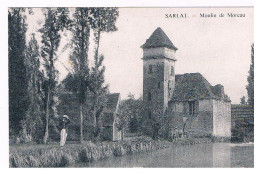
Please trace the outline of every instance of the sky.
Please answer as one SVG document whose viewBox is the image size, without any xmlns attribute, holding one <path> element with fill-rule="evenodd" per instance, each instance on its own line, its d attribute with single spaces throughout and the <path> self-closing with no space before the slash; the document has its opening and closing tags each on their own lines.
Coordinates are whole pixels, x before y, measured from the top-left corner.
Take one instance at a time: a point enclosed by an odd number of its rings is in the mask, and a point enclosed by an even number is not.
<svg viewBox="0 0 260 173">
<path fill-rule="evenodd" d="M 212 85 L 221 84 L 224 86 L 225 93 L 230 97 L 233 104 L 240 102 L 240 98 L 247 95 L 246 88 L 248 71 L 250 66 L 251 54 L 251 44 L 254 42 L 253 37 L 253 8 L 119 8 L 119 17 L 116 23 L 118 31 L 110 33 L 101 33 L 100 52 L 105 56 L 104 65 L 106 66 L 105 79 L 109 87 L 111 93 L 121 93 L 121 98 L 125 99 L 129 93 L 135 94 L 136 99 L 142 95 L 143 75 L 142 50 L 140 47 L 157 27 L 161 27 L 173 43 L 178 49 L 176 53 L 177 62 L 175 68 L 177 74 L 200 72 Z M 63 36 L 58 54 L 58 60 L 55 64 L 60 73 L 60 81 L 64 78 L 68 72 L 66 68 L 70 69 L 70 63 L 68 59 L 70 52 L 69 48 L 63 52 L 61 51 L 64 46 L 69 41 L 69 37 Z M 34 9 L 34 15 L 27 16 L 28 29 L 27 38 L 40 27 L 39 23 L 43 18 L 41 14 L 41 9 Z M 186 14 L 188 18 L 165 18 L 165 14 Z M 218 15 L 224 13 L 225 17 L 214 17 L 204 18 L 200 17 L 201 13 Z M 94 45 L 92 40 L 90 45 L 90 49 L 89 53 L 90 63 L 92 63 L 93 57 Z M 245 17 L 227 17 L 227 13 L 240 14 L 245 14 Z M 36 32 L 36 37 L 39 43 L 41 41 L 40 34 Z M 93 36 L 89 39 L 93 40 Z"/>
</svg>

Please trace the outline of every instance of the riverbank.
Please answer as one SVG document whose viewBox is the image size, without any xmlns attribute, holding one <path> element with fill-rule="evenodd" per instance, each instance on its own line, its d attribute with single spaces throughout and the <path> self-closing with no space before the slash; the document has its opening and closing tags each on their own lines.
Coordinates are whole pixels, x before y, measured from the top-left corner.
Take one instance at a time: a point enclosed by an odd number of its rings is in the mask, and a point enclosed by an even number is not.
<svg viewBox="0 0 260 173">
<path fill-rule="evenodd" d="M 104 142 L 95 144 L 91 142 L 86 142 L 82 144 L 67 144 L 65 148 L 60 148 L 58 144 L 44 145 L 20 145 L 10 146 L 9 155 L 9 161 L 10 167 L 66 167 L 74 165 L 76 163 L 85 163 L 92 162 L 106 158 L 113 157 L 120 157 L 126 155 L 131 155 L 137 153 L 153 151 L 161 149 L 167 148 L 173 144 L 177 146 L 178 145 L 190 145 L 202 143 L 209 143 L 212 141 L 208 138 L 182 139 L 173 142 L 165 141 L 157 141 L 141 138 L 137 138 L 129 141 L 111 142 Z"/>
<path fill-rule="evenodd" d="M 131 155 L 126 155 L 122 157 L 113 157 L 93 162 L 83 163 L 79 163 L 71 167 L 102 168 L 214 168 L 238 168 L 242 167 L 246 168 L 250 168 L 254 167 L 254 144 L 241 144 L 225 143 L 202 143 L 191 145 L 179 145 L 181 146 L 172 145 L 168 148 L 150 152 L 144 152 Z"/>
<path fill-rule="evenodd" d="M 91 162 L 95 161 L 109 157 L 118 157 L 131 154 L 156 150 L 166 148 L 169 146 L 170 142 L 166 141 L 145 141 L 139 140 L 137 141 L 133 141 L 111 142 L 107 143 L 107 142 L 95 144 L 90 142 L 86 142 L 82 144 L 67 144 L 65 148 L 60 148 L 58 144 L 47 145 L 15 146 L 10 146 L 9 161 L 9 166 L 12 167 L 65 167 L 70 166 L 78 162 Z"/>
</svg>

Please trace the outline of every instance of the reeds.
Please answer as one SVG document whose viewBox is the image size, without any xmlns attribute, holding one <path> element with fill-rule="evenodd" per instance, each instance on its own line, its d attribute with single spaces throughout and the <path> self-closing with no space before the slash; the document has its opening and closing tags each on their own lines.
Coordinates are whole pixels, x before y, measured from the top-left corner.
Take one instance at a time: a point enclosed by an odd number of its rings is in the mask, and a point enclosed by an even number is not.
<svg viewBox="0 0 260 173">
<path fill-rule="evenodd" d="M 73 164 L 81 162 L 86 163 L 95 161 L 109 157 L 120 157 L 124 155 L 128 155 L 143 152 L 152 151 L 168 147 L 169 142 L 163 141 L 126 141 L 122 142 L 117 142 L 104 144 L 100 143 L 100 144 L 87 143 L 79 145 L 68 145 L 64 148 L 57 147 L 53 146 L 52 148 L 48 147 L 45 148 L 35 149 L 32 145 L 31 149 L 21 150 L 17 150 L 10 152 L 9 157 L 9 161 L 10 167 L 64 167 L 73 166 Z"/>
<path fill-rule="evenodd" d="M 20 153 L 18 152 L 14 153 L 10 153 L 9 160 L 10 167 L 63 167 L 74 164 L 75 162 L 76 155 L 74 155 L 71 153 L 64 151 L 60 149 L 55 148 L 53 149 L 43 149 L 25 153 L 25 152 Z"/>
</svg>

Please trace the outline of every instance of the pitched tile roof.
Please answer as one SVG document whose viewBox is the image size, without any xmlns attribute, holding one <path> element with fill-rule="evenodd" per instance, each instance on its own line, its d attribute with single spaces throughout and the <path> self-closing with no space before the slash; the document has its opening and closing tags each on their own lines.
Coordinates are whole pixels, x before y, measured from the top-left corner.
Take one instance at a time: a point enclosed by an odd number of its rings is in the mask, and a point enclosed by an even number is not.
<svg viewBox="0 0 260 173">
<path fill-rule="evenodd" d="M 113 114 L 116 110 L 117 105 L 120 98 L 120 94 L 118 93 L 111 93 L 113 94 L 108 94 L 107 97 L 107 101 L 106 108 L 109 112 L 113 112 Z"/>
<path fill-rule="evenodd" d="M 171 41 L 165 33 L 159 26 L 146 41 L 144 45 L 140 46 L 143 48 L 151 48 L 162 47 L 166 47 L 174 50 L 178 50 L 177 47 L 175 47 Z"/>
<path fill-rule="evenodd" d="M 100 126 L 113 126 L 114 118 L 115 118 L 114 115 L 116 111 L 116 109 L 119 103 L 120 99 L 120 94 L 118 93 L 111 93 L 113 94 L 108 94 L 107 97 L 107 102 L 106 107 L 102 115 L 101 115 L 99 120 Z"/>
<path fill-rule="evenodd" d="M 227 95 L 224 94 L 224 89 L 222 85 L 219 85 L 213 86 L 199 73 L 185 73 L 187 74 L 176 75 L 175 78 L 175 86 L 172 99 L 174 101 L 189 101 L 203 99 L 223 99 L 226 101 L 230 101 L 230 100 Z"/>
</svg>

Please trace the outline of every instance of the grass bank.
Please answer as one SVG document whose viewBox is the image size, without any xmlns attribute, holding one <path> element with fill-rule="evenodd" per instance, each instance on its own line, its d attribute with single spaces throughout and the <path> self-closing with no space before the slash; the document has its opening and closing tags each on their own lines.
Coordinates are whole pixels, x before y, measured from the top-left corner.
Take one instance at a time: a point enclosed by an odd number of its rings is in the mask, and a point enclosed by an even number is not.
<svg viewBox="0 0 260 173">
<path fill-rule="evenodd" d="M 170 142 L 164 141 L 146 141 L 139 140 L 135 141 L 131 141 L 103 143 L 95 144 L 88 142 L 81 144 L 68 144 L 65 148 L 61 148 L 56 144 L 46 146 L 42 145 L 20 146 L 16 146 L 10 147 L 9 160 L 9 166 L 12 167 L 62 167 L 73 166 L 73 164 L 80 162 L 91 162 L 95 161 L 109 157 L 118 157 L 131 154 L 143 152 L 152 151 L 165 148 L 169 146 Z"/>
<path fill-rule="evenodd" d="M 167 141 L 155 141 L 148 138 L 139 137 L 135 137 L 130 139 L 126 141 L 118 142 L 104 142 L 95 144 L 91 142 L 86 142 L 82 144 L 69 143 L 63 148 L 59 147 L 58 143 L 54 144 L 46 145 L 20 145 L 10 146 L 9 153 L 9 166 L 12 167 L 65 167 L 72 166 L 76 163 L 86 163 L 91 162 L 110 157 L 120 157 L 125 155 L 129 155 L 142 152 L 154 151 L 160 149 L 166 148 L 172 145 L 190 145 L 202 143 L 210 143 L 213 141 L 209 138 L 202 138 L 180 139 L 176 141 L 171 142 Z"/>
</svg>

